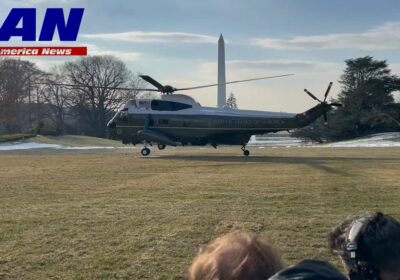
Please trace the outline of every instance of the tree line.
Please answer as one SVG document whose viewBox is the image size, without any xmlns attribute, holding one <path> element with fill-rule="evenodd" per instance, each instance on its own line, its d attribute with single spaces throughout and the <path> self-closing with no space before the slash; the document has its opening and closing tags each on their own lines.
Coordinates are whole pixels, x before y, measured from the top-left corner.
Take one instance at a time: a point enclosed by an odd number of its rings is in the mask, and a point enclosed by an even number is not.
<svg viewBox="0 0 400 280">
<path fill-rule="evenodd" d="M 124 62 L 112 56 L 89 56 L 72 62 L 68 62 L 55 66 L 49 71 L 42 71 L 32 62 L 20 59 L 5 58 L 0 60 L 0 134 L 5 134 L 34 132 L 57 135 L 68 134 L 79 134 L 100 137 L 107 137 L 106 124 L 119 107 L 129 100 L 137 97 L 138 91 L 124 91 L 112 88 L 123 87 L 144 88 L 144 82 L 129 70 Z M 400 80 L 398 76 L 393 74 L 385 60 L 376 60 L 371 56 L 345 60 L 346 66 L 340 79 L 341 91 L 336 99 L 330 101 L 341 102 L 344 106 L 329 113 L 329 126 L 325 125 L 321 118 L 309 126 L 293 131 L 293 136 L 316 141 L 335 140 L 362 136 L 367 134 L 388 131 L 400 131 L 400 103 L 394 99 L 393 93 L 400 90 Z M 237 108 L 235 96 L 231 94 L 227 101 L 227 106 Z M 101 87 L 68 87 L 57 85 L 62 83 L 77 85 L 92 85 Z"/>
<path fill-rule="evenodd" d="M 54 67 L 48 72 L 40 70 L 34 63 L 24 60 L 7 58 L 0 60 L 0 133 L 6 134 L 17 133 L 37 132 L 56 135 L 67 134 L 80 134 L 99 137 L 107 137 L 106 125 L 108 121 L 120 106 L 138 95 L 137 91 L 130 91 L 111 89 L 118 87 L 143 87 L 143 82 L 127 68 L 124 62 L 112 56 L 90 56 L 72 62 L 68 62 Z M 87 87 L 67 87 L 56 84 L 90 85 L 101 86 L 101 88 Z"/>
</svg>

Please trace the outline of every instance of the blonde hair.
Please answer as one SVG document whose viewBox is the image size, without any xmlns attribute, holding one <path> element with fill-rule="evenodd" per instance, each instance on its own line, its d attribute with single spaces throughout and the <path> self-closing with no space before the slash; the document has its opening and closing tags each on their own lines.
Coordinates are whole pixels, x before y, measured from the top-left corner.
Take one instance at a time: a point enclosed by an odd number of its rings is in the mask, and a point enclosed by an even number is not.
<svg viewBox="0 0 400 280">
<path fill-rule="evenodd" d="M 254 280 L 263 279 L 267 279 L 278 271 L 283 268 L 279 253 L 268 238 L 263 237 L 248 233 L 232 233 L 216 239 L 204 248 L 195 259 L 189 270 L 188 275 L 189 280 L 231 280 L 250 279 Z"/>
</svg>

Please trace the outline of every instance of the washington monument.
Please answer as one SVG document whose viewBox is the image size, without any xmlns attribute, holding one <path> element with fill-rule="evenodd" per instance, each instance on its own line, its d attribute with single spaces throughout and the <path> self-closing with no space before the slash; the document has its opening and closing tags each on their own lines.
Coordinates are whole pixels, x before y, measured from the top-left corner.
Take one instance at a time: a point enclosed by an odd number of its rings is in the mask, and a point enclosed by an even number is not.
<svg viewBox="0 0 400 280">
<path fill-rule="evenodd" d="M 226 105 L 226 86 L 224 83 L 226 82 L 225 67 L 225 50 L 224 39 L 222 35 L 223 34 L 221 34 L 218 41 L 218 91 L 218 101 L 217 106 L 220 108 Z"/>
</svg>

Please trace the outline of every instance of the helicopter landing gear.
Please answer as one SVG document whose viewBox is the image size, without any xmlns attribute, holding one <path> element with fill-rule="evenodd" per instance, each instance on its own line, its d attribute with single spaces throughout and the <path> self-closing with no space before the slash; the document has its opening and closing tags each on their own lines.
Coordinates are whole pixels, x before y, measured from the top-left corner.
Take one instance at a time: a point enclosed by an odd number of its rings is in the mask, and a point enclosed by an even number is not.
<svg viewBox="0 0 400 280">
<path fill-rule="evenodd" d="M 149 155 L 150 155 L 151 151 L 147 146 L 147 141 L 144 141 L 144 146 L 141 150 L 141 152 L 142 156 L 146 156 L 145 157 Z"/>
<path fill-rule="evenodd" d="M 166 145 L 162 144 L 158 144 L 157 146 L 159 150 L 164 150 L 166 147 Z"/>
<path fill-rule="evenodd" d="M 141 151 L 142 156 L 148 156 L 150 153 L 151 152 L 149 148 L 145 147 L 146 148 L 142 148 Z"/>
<path fill-rule="evenodd" d="M 244 144 L 241 149 L 243 152 L 244 156 L 249 156 L 250 155 L 250 151 L 246 149 L 246 147 Z"/>
</svg>

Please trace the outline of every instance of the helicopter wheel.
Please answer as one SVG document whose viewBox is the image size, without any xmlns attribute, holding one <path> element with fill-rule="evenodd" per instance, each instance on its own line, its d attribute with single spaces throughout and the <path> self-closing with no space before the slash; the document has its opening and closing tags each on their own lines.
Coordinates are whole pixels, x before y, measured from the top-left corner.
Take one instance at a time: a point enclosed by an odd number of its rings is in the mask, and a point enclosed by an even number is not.
<svg viewBox="0 0 400 280">
<path fill-rule="evenodd" d="M 142 156 L 148 156 L 150 153 L 151 152 L 149 148 L 146 147 L 146 148 L 141 149 L 141 152 Z"/>
<path fill-rule="evenodd" d="M 246 147 L 244 144 L 241 148 L 241 149 L 243 152 L 244 156 L 249 156 L 250 155 L 250 151 L 246 149 Z"/>
<path fill-rule="evenodd" d="M 159 150 L 162 150 L 166 148 L 166 145 L 162 144 L 158 144 L 158 146 L 157 146 Z"/>
</svg>

